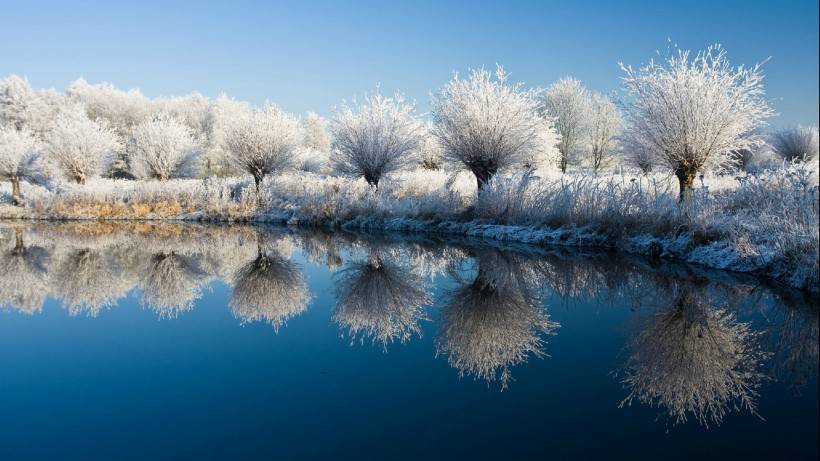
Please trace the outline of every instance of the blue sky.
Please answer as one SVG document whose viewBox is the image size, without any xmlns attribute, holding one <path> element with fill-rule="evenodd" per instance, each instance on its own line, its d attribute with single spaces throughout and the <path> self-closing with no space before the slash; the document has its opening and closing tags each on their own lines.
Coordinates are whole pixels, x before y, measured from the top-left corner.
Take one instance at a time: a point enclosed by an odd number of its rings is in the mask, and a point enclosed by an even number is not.
<svg viewBox="0 0 820 461">
<path fill-rule="evenodd" d="M 175 95 L 198 91 L 211 97 L 223 92 L 258 104 L 268 99 L 297 114 L 312 110 L 326 115 L 340 100 L 365 93 L 380 83 L 383 93 L 399 90 L 417 101 L 422 112 L 428 109 L 429 94 L 447 81 L 453 71 L 502 63 L 514 80 L 541 87 L 569 74 L 593 89 L 607 93 L 619 89 L 619 61 L 635 65 L 648 61 L 659 50 L 666 50 L 668 37 L 683 48 L 699 49 L 717 41 L 725 46 L 733 63 L 751 64 L 772 57 L 765 67 L 768 95 L 780 116 L 772 125 L 818 124 L 818 1 L 697 1 L 668 3 L 656 1 L 613 2 L 481 2 L 477 1 L 439 2 L 201 2 L 186 4 L 171 2 L 48 2 L 3 0 L 0 10 L 0 76 L 14 73 L 26 76 L 35 87 L 63 88 L 80 75 L 92 82 L 109 81 L 122 88 L 137 87 L 150 96 Z"/>
</svg>

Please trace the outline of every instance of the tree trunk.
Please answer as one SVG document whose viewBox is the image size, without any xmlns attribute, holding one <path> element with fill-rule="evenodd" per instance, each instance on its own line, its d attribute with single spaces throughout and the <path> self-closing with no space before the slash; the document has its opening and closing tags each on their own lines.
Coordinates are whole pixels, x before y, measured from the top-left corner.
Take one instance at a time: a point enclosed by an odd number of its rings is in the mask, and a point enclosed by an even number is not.
<svg viewBox="0 0 820 461">
<path fill-rule="evenodd" d="M 377 177 L 370 175 L 365 175 L 364 177 L 367 183 L 372 186 L 378 189 L 379 177 Z"/>
<path fill-rule="evenodd" d="M 255 185 L 257 200 L 257 207 L 262 208 L 262 203 L 261 186 L 264 178 L 264 174 L 260 173 L 255 173 L 254 176 Z"/>
<path fill-rule="evenodd" d="M 11 177 L 12 189 L 12 202 L 14 206 L 20 206 L 22 203 L 21 199 L 20 180 L 16 177 Z"/>
<path fill-rule="evenodd" d="M 476 177 L 477 183 L 477 188 L 479 192 L 481 191 L 492 178 L 496 172 L 496 169 L 482 168 L 473 168 L 472 172 L 473 172 Z"/>
<path fill-rule="evenodd" d="M 15 244 L 14 253 L 20 255 L 25 252 L 25 248 L 23 240 L 23 232 L 21 228 L 17 228 L 15 231 Z"/>
<path fill-rule="evenodd" d="M 680 190 L 679 199 L 681 203 L 689 201 L 691 199 L 693 191 L 693 186 L 696 175 L 696 170 L 692 168 L 680 167 L 674 171 L 679 181 L 679 186 Z"/>
</svg>

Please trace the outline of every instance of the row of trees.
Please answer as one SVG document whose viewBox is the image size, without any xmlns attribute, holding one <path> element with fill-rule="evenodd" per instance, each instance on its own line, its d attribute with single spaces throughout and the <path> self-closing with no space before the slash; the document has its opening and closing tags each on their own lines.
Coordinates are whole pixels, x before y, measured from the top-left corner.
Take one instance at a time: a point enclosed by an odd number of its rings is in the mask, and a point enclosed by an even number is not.
<svg viewBox="0 0 820 461">
<path fill-rule="evenodd" d="M 124 92 L 106 84 L 92 85 L 79 79 L 62 94 L 54 91 L 33 91 L 25 80 L 12 76 L 0 82 L 0 176 L 12 182 L 15 202 L 19 202 L 19 180 L 42 176 L 44 164 L 52 174 L 80 184 L 95 175 L 161 180 L 198 175 L 245 173 L 253 177 L 258 189 L 266 176 L 294 168 L 315 171 L 329 171 L 361 177 L 375 187 L 390 172 L 417 166 L 439 168 L 443 164 L 474 173 L 479 190 L 499 171 L 512 168 L 536 168 L 555 165 L 564 173 L 570 166 L 583 165 L 595 171 L 612 166 L 618 158 L 647 172 L 654 168 L 665 168 L 678 177 L 682 201 L 690 195 L 696 175 L 708 169 L 726 169 L 765 142 L 759 133 L 773 113 L 764 96 L 762 67 L 731 67 L 723 49 L 716 45 L 694 55 L 680 50 L 665 61 L 636 68 L 622 65 L 624 97 L 617 105 L 605 95 L 588 91 L 577 79 L 565 78 L 543 91 L 509 83 L 504 69 L 472 71 L 465 79 L 456 74 L 432 99 L 430 123 L 423 123 L 412 104 L 399 95 L 390 98 L 377 94 L 338 107 L 329 123 L 313 113 L 300 120 L 271 104 L 256 108 L 222 95 L 213 102 L 198 94 L 175 98 L 148 99 L 135 90 Z M 817 155 L 817 130 L 800 128 L 773 136 L 772 148 L 786 158 Z"/>
</svg>

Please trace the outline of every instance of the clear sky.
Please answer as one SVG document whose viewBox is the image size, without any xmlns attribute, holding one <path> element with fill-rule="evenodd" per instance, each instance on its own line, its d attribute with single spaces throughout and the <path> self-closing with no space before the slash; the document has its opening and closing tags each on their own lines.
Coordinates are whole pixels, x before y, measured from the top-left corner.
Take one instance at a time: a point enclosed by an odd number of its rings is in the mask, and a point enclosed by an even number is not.
<svg viewBox="0 0 820 461">
<path fill-rule="evenodd" d="M 158 1 L 123 2 L 0 0 L 0 76 L 14 73 L 28 77 L 33 86 L 62 88 L 81 75 L 91 82 L 108 81 L 122 88 L 138 87 L 148 96 L 177 95 L 197 91 L 212 97 L 222 92 L 257 104 L 269 100 L 296 114 L 311 110 L 327 115 L 340 100 L 369 91 L 380 83 L 383 92 L 402 91 L 426 112 L 430 93 L 446 82 L 454 71 L 503 63 L 513 80 L 543 87 L 563 76 L 573 75 L 592 89 L 608 93 L 619 88 L 619 61 L 635 65 L 647 62 L 658 50 L 665 51 L 669 37 L 682 48 L 699 49 L 717 41 L 725 46 L 733 63 L 753 64 L 766 58 L 767 92 L 780 116 L 772 125 L 818 124 L 818 1 L 653 1 L 421 2 L 288 1 L 284 2 L 190 2 Z"/>
</svg>

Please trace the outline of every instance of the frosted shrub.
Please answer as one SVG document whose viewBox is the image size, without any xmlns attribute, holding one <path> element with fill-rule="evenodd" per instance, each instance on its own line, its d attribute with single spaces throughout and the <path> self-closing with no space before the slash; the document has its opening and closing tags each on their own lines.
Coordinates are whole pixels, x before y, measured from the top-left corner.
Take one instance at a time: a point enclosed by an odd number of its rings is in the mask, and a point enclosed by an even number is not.
<svg viewBox="0 0 820 461">
<path fill-rule="evenodd" d="M 491 73 L 483 69 L 471 72 L 469 79 L 460 79 L 457 74 L 432 100 L 433 131 L 443 147 L 443 159 L 474 173 L 479 190 L 500 170 L 545 162 L 556 154 L 555 145 L 558 139 L 551 126 L 551 121 L 541 117 L 538 110 L 539 104 L 535 92 L 523 90 L 520 85 L 508 85 L 503 68 L 498 67 L 494 79 Z"/>
<path fill-rule="evenodd" d="M 190 177 L 196 173 L 196 160 L 201 151 L 195 144 L 189 129 L 168 114 L 161 114 L 150 121 L 144 122 L 135 127 L 132 132 L 127 147 L 128 154 L 134 175 L 142 179 L 157 179 L 163 181 L 173 178 Z"/>
<path fill-rule="evenodd" d="M 773 133 L 770 137 L 769 143 L 773 150 L 778 156 L 787 161 L 798 160 L 804 160 L 810 162 L 817 161 L 820 148 L 820 137 L 818 134 L 818 127 L 808 127 L 798 126 L 793 128 L 785 129 Z"/>
<path fill-rule="evenodd" d="M 41 156 L 33 135 L 27 130 L 19 131 L 13 128 L 0 127 L 0 180 L 9 181 L 12 186 L 12 204 L 17 205 L 22 205 L 21 196 L 20 181 L 25 180 L 31 181 L 41 179 L 42 169 Z"/>
<path fill-rule="evenodd" d="M 105 121 L 94 121 L 89 119 L 81 107 L 75 107 L 59 115 L 46 135 L 45 142 L 45 153 L 48 160 L 55 164 L 65 178 L 76 183 L 84 184 L 88 178 L 99 175 L 109 170 L 115 154 L 121 147 L 118 137 L 108 126 Z"/>
<path fill-rule="evenodd" d="M 586 133 L 586 141 L 588 154 L 588 162 L 593 171 L 597 172 L 605 168 L 612 167 L 616 162 L 615 154 L 617 151 L 615 139 L 619 134 L 622 122 L 620 114 L 611 100 L 606 96 L 595 92 L 591 97 L 589 103 L 589 116 Z"/>
<path fill-rule="evenodd" d="M 373 96 L 366 96 L 361 103 L 350 106 L 344 104 L 335 111 L 330 127 L 333 139 L 332 143 L 331 160 L 336 171 L 343 174 L 363 178 L 372 186 L 377 186 L 384 175 L 410 166 L 416 163 L 423 134 L 423 127 L 414 115 L 415 104 L 407 103 L 400 94 L 390 98 L 377 94 Z"/>
<path fill-rule="evenodd" d="M 253 176 L 258 191 L 265 176 L 285 171 L 293 167 L 299 143 L 299 134 L 296 120 L 274 105 L 268 105 L 263 108 L 251 110 L 239 115 L 229 123 L 225 131 L 224 143 L 227 154 L 238 169 Z"/>
<path fill-rule="evenodd" d="M 704 170 L 725 168 L 731 165 L 733 151 L 754 146 L 760 142 L 754 134 L 773 113 L 764 98 L 763 75 L 760 66 L 731 68 L 724 50 L 717 44 L 691 57 L 689 51 L 680 51 L 662 63 L 652 62 L 636 70 L 620 64 L 624 72 L 623 85 L 629 99 L 624 105 L 626 124 L 625 134 L 632 146 L 639 146 L 655 155 L 655 162 L 673 171 L 679 181 L 681 201 L 690 198 L 695 176 Z"/>
</svg>

